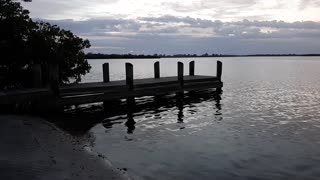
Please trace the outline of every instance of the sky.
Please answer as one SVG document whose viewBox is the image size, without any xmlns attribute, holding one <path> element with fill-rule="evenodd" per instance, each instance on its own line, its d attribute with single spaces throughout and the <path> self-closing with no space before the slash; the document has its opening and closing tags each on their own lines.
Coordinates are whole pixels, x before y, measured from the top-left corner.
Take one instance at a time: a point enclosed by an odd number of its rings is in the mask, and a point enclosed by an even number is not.
<svg viewBox="0 0 320 180">
<path fill-rule="evenodd" d="M 58 25 L 63 28 L 70 30 L 80 37 L 90 40 L 92 47 L 85 52 L 102 53 L 162 54 L 202 54 L 206 53 L 225 54 L 286 54 L 293 53 L 297 54 L 320 53 L 320 0 L 190 0 L 89 0 L 33 0 L 33 2 L 22 3 L 24 7 L 30 11 L 31 17 L 35 20 L 43 20 Z"/>
</svg>

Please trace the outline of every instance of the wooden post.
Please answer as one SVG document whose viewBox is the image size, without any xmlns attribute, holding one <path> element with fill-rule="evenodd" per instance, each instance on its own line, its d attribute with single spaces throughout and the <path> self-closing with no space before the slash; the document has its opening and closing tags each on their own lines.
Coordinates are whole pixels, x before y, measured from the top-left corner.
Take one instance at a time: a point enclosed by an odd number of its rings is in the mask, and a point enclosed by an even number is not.
<svg viewBox="0 0 320 180">
<path fill-rule="evenodd" d="M 109 72 L 109 63 L 104 63 L 103 66 L 103 82 L 109 82 L 110 81 Z"/>
<path fill-rule="evenodd" d="M 222 62 L 221 61 L 217 61 L 217 77 L 220 82 L 221 82 L 222 70 Z M 216 88 L 217 94 L 221 94 L 222 93 L 222 89 L 221 88 L 217 88 L 217 90 Z"/>
<path fill-rule="evenodd" d="M 133 90 L 133 65 L 131 63 L 127 63 L 125 64 L 126 74 L 126 84 L 129 88 L 129 90 Z"/>
<path fill-rule="evenodd" d="M 33 84 L 33 87 L 36 88 L 41 88 L 42 84 L 42 74 L 41 65 L 39 64 L 34 64 L 32 67 Z"/>
<path fill-rule="evenodd" d="M 103 69 L 103 82 L 110 82 L 109 71 L 109 63 L 104 63 L 102 67 Z M 103 101 L 103 106 L 106 113 L 109 113 L 110 107 L 109 109 L 110 103 L 107 101 Z"/>
<path fill-rule="evenodd" d="M 183 77 L 184 74 L 183 70 L 184 72 L 183 63 L 182 62 L 178 62 L 178 80 L 180 83 L 181 87 L 183 87 L 183 81 L 184 75 Z"/>
<path fill-rule="evenodd" d="M 49 67 L 49 77 L 50 87 L 56 95 L 59 95 L 59 65 L 57 64 L 51 64 Z"/>
<path fill-rule="evenodd" d="M 159 61 L 158 61 L 154 63 L 154 76 L 156 79 L 160 78 L 160 68 Z"/>
<path fill-rule="evenodd" d="M 189 64 L 189 74 L 190 76 L 194 76 L 195 74 L 195 62 L 193 61 L 192 60 Z"/>
<path fill-rule="evenodd" d="M 217 61 L 217 77 L 221 83 L 222 69 L 222 62 L 221 61 Z"/>
</svg>

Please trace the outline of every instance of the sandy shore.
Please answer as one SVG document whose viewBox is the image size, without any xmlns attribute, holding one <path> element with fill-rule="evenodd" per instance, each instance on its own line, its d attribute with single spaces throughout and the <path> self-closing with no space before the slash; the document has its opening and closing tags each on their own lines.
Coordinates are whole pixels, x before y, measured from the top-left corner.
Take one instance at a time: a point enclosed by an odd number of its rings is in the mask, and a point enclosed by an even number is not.
<svg viewBox="0 0 320 180">
<path fill-rule="evenodd" d="M 130 179 L 126 173 L 115 168 L 102 156 L 90 152 L 90 148 L 80 143 L 71 136 L 65 133 L 50 123 L 39 118 L 11 115 L 0 115 L 0 179 L 9 179 L 14 180 L 18 179 L 31 180 L 83 180 L 87 179 L 102 180 L 119 180 Z"/>
</svg>

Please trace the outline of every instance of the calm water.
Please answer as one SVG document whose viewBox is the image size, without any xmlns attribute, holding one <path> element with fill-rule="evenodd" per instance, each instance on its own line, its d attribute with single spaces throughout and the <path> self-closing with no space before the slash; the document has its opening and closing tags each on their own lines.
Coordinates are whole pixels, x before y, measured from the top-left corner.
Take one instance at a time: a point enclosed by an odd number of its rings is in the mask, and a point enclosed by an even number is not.
<svg viewBox="0 0 320 180">
<path fill-rule="evenodd" d="M 107 113 L 102 123 L 95 125 L 89 132 L 94 138 L 92 145 L 94 150 L 108 157 L 116 167 L 127 168 L 129 174 L 136 179 L 152 179 L 156 180 L 169 179 L 179 180 L 200 179 L 320 179 L 320 57 L 258 57 L 246 58 L 217 58 L 223 62 L 223 78 L 224 84 L 223 93 L 220 98 L 212 92 L 205 92 L 194 95 L 186 94 L 183 100 L 172 95 L 157 98 L 151 97 L 138 98 L 136 106 L 128 109 L 123 105 L 119 105 Z M 134 72 L 135 78 L 153 77 L 153 62 L 157 60 L 147 59 L 143 60 L 89 60 L 93 71 L 84 78 L 86 82 L 102 80 L 102 63 L 110 62 L 111 80 L 124 79 L 124 62 L 130 62 L 134 63 Z M 160 59 L 161 76 L 171 76 L 176 75 L 176 64 L 178 60 L 185 62 L 185 68 L 189 68 L 187 63 L 192 60 L 196 60 L 196 74 L 207 75 L 216 75 L 216 58 L 193 58 L 191 59 Z"/>
</svg>

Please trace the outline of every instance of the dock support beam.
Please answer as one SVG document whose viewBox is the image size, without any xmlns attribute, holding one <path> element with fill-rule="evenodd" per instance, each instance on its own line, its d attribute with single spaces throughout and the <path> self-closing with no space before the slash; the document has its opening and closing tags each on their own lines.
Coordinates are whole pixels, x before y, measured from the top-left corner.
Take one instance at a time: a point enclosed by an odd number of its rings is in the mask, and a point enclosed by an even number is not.
<svg viewBox="0 0 320 180">
<path fill-rule="evenodd" d="M 159 61 L 158 61 L 154 63 L 154 78 L 158 79 L 159 77 L 160 79 L 160 66 Z"/>
<path fill-rule="evenodd" d="M 177 106 L 179 110 L 178 115 L 178 123 L 183 123 L 183 103 L 184 93 L 183 89 L 184 83 L 184 66 L 182 62 L 178 62 L 178 80 L 180 84 L 180 88 L 181 88 L 179 92 L 176 92 L 176 100 Z"/>
<path fill-rule="evenodd" d="M 222 70 L 222 62 L 221 61 L 217 61 L 217 77 L 220 82 L 221 82 Z M 222 93 L 222 89 L 221 88 L 217 88 L 216 90 L 218 94 L 221 94 Z"/>
<path fill-rule="evenodd" d="M 55 95 L 59 95 L 59 65 L 57 64 L 51 64 L 49 67 L 49 77 L 50 87 L 53 91 Z"/>
<path fill-rule="evenodd" d="M 41 88 L 42 84 L 42 76 L 41 65 L 39 64 L 34 64 L 32 67 L 33 84 L 33 87 L 36 88 Z"/>
<path fill-rule="evenodd" d="M 131 63 L 127 63 L 125 64 L 126 74 L 126 85 L 128 86 L 129 90 L 133 90 L 133 65 Z M 127 99 L 127 103 L 128 107 L 132 108 L 132 107 L 135 102 L 135 98 L 134 97 L 130 97 L 128 98 Z"/>
<path fill-rule="evenodd" d="M 127 63 L 125 64 L 126 74 L 126 84 L 129 88 L 129 90 L 133 90 L 133 65 L 131 63 Z"/>
<path fill-rule="evenodd" d="M 222 69 L 222 62 L 221 61 L 217 61 L 217 77 L 221 83 Z"/>
<path fill-rule="evenodd" d="M 190 76 L 194 76 L 195 74 L 195 62 L 193 61 L 192 60 L 189 64 L 189 74 Z"/>
<path fill-rule="evenodd" d="M 109 63 L 104 63 L 103 66 L 103 82 L 110 82 L 109 71 Z"/>
<path fill-rule="evenodd" d="M 106 82 L 110 82 L 109 71 L 109 63 L 104 63 L 102 67 L 103 69 L 103 82 L 108 83 Z M 107 114 L 109 113 L 110 109 L 111 103 L 107 101 L 103 101 L 103 106 L 106 113 Z"/>
<path fill-rule="evenodd" d="M 184 69 L 183 64 L 182 62 L 178 62 L 178 80 L 182 89 L 183 85 L 184 78 L 183 77 L 184 73 Z"/>
</svg>

